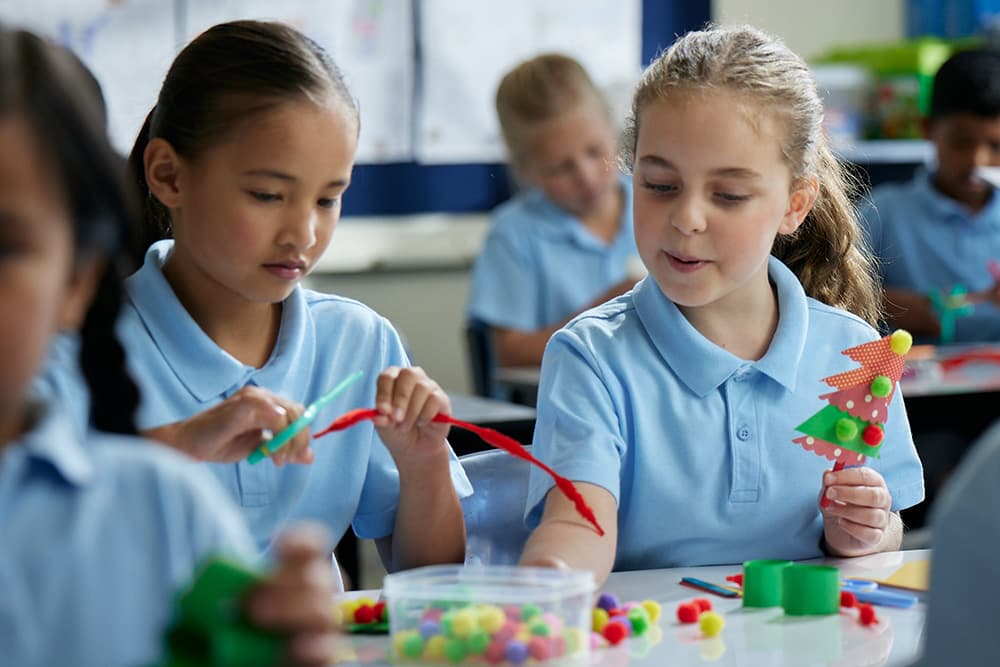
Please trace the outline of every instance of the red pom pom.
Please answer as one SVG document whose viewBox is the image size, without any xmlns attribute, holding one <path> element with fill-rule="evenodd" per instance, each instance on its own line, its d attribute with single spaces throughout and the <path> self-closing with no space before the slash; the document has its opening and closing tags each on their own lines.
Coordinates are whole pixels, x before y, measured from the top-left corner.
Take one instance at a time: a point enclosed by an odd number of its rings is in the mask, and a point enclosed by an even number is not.
<svg viewBox="0 0 1000 667">
<path fill-rule="evenodd" d="M 858 604 L 859 616 L 859 622 L 863 625 L 867 626 L 870 625 L 877 624 L 878 620 L 874 609 L 871 604 Z"/>
<path fill-rule="evenodd" d="M 699 608 L 700 612 L 703 612 L 712 610 L 712 604 L 710 600 L 706 598 L 696 598 L 691 601 Z"/>
<path fill-rule="evenodd" d="M 373 608 L 375 621 L 386 621 L 385 614 L 386 605 L 385 601 L 380 601 L 375 604 Z"/>
<path fill-rule="evenodd" d="M 854 593 L 849 591 L 841 591 L 840 603 L 841 607 L 851 608 L 855 606 L 857 603 L 856 597 Z"/>
<path fill-rule="evenodd" d="M 864 430 L 862 436 L 862 440 L 868 445 L 873 447 L 878 445 L 882 442 L 884 435 L 882 428 L 873 424 L 869 424 Z"/>
<path fill-rule="evenodd" d="M 692 602 L 690 603 L 682 603 L 677 606 L 677 617 L 680 622 L 685 624 L 694 623 L 697 621 L 701 611 L 697 604 Z"/>
<path fill-rule="evenodd" d="M 612 607 L 607 610 L 609 618 L 615 616 L 628 615 L 617 607 Z"/>
<path fill-rule="evenodd" d="M 611 645 L 615 645 L 619 643 L 628 636 L 628 630 L 621 621 L 610 621 L 605 626 L 602 633 L 604 637 Z"/>
<path fill-rule="evenodd" d="M 356 609 L 354 613 L 354 622 L 358 624 L 366 624 L 374 622 L 376 617 L 372 606 L 365 604 L 363 604 Z"/>
<path fill-rule="evenodd" d="M 736 574 L 728 575 L 724 578 L 728 581 L 736 584 L 742 587 L 743 583 L 743 573 L 738 573 Z"/>
</svg>

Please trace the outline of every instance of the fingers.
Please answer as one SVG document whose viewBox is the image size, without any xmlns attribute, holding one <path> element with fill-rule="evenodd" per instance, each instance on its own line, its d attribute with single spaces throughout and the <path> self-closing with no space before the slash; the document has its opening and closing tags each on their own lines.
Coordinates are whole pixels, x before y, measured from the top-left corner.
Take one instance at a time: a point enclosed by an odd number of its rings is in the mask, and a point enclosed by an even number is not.
<svg viewBox="0 0 1000 667">
<path fill-rule="evenodd" d="M 450 402 L 447 396 L 437 383 L 430 379 L 420 367 L 410 367 L 406 368 L 390 367 L 380 375 L 377 382 L 376 407 L 385 419 L 376 420 L 376 426 L 392 425 L 403 430 L 408 430 L 429 423 L 438 412 L 450 413 Z"/>
<path fill-rule="evenodd" d="M 881 543 L 885 533 L 885 527 L 876 527 L 869 525 L 858 523 L 845 518 L 839 518 L 835 520 L 839 529 L 862 545 L 876 545 Z"/>
<path fill-rule="evenodd" d="M 307 464 L 312 462 L 313 457 L 311 449 L 311 434 L 309 428 L 304 428 L 272 455 L 275 464 L 279 466 L 289 463 Z M 279 397 L 274 398 L 286 411 L 287 426 L 302 416 L 305 409 L 301 404 Z"/>
<path fill-rule="evenodd" d="M 852 505 L 888 510 L 891 506 L 892 500 L 884 479 L 878 472 L 870 468 L 863 467 L 850 468 L 835 472 L 827 471 L 824 475 L 824 497 L 841 504 Z"/>
<path fill-rule="evenodd" d="M 331 564 L 329 543 L 323 531 L 318 531 L 309 526 L 285 532 L 279 542 L 277 552 L 277 569 L 248 597 L 247 606 L 251 619 L 262 627 L 290 634 L 289 649 L 290 657 L 298 664 L 326 664 L 332 654 L 332 633 L 336 630 L 331 600 L 336 588 Z"/>
</svg>

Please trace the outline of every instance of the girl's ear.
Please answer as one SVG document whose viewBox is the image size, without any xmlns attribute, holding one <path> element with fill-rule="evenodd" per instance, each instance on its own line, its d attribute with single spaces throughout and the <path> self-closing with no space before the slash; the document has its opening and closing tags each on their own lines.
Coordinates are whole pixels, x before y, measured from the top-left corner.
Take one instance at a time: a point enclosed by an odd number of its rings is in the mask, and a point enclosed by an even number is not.
<svg viewBox="0 0 1000 667">
<path fill-rule="evenodd" d="M 79 261 L 70 276 L 70 281 L 66 291 L 66 297 L 62 305 L 58 323 L 61 331 L 79 331 L 82 326 L 87 313 L 93 300 L 101 278 L 107 264 L 105 259 L 94 256 Z"/>
<path fill-rule="evenodd" d="M 161 138 L 153 138 L 147 145 L 143 155 L 146 180 L 150 193 L 154 196 L 168 209 L 178 208 L 180 202 L 179 174 L 181 167 L 181 159 L 169 142 Z"/>
<path fill-rule="evenodd" d="M 819 182 L 815 176 L 807 176 L 799 179 L 789 199 L 789 204 L 778 230 L 779 234 L 791 234 L 795 232 L 805 219 L 815 203 L 819 192 Z"/>
</svg>

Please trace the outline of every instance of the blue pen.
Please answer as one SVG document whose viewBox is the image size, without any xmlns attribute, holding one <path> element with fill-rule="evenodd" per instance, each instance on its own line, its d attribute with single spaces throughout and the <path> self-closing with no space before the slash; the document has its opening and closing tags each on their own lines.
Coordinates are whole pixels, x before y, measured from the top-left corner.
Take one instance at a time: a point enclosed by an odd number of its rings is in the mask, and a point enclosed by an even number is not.
<svg viewBox="0 0 1000 667">
<path fill-rule="evenodd" d="M 693 588 L 728 598 L 740 597 L 743 594 L 737 589 L 718 585 L 713 583 L 692 577 L 682 577 L 680 584 Z"/>
<path fill-rule="evenodd" d="M 900 608 L 910 608 L 918 602 L 918 597 L 913 594 L 895 591 L 889 591 L 880 587 L 874 582 L 866 581 L 846 580 L 842 582 L 842 590 L 852 592 L 858 602 Z"/>
</svg>

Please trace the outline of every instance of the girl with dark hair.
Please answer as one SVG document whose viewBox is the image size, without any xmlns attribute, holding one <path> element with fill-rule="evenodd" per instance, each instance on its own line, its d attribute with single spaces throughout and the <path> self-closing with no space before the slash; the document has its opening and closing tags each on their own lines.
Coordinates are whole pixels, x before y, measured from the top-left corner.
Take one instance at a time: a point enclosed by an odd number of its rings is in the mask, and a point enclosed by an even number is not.
<svg viewBox="0 0 1000 667">
<path fill-rule="evenodd" d="M 126 281 L 126 302 L 117 330 L 126 348 L 129 367 L 143 394 L 136 421 L 141 432 L 205 462 L 241 508 L 261 552 L 268 551 L 279 528 L 292 519 L 317 519 L 338 539 L 352 525 L 358 536 L 376 539 L 387 570 L 464 559 L 464 529 L 458 495 L 472 492 L 446 438 L 448 426 L 429 421 L 438 412 L 451 412 L 447 396 L 421 369 L 410 367 L 399 336 L 388 321 L 356 301 L 306 290 L 300 284 L 329 245 L 351 177 L 359 129 L 358 110 L 337 67 L 319 46 L 294 29 L 278 23 L 239 21 L 211 27 L 186 46 L 174 61 L 130 156 L 130 172 L 144 203 L 144 225 L 150 245 L 139 270 Z M 350 408 L 374 404 L 382 413 L 373 424 L 362 425 L 312 451 L 308 429 L 256 466 L 245 460 L 270 433 L 278 433 L 328 390 L 359 369 L 368 373 L 316 417 L 319 424 Z"/>
<path fill-rule="evenodd" d="M 119 162 L 106 139 L 99 107 L 80 63 L 67 52 L 31 34 L 0 27 L 0 197 L 0 414 L 0 478 L 2 553 L 0 557 L 0 641 L 5 665 L 132 666 L 154 662 L 160 655 L 175 593 L 189 581 L 201 561 L 217 553 L 253 561 L 256 549 L 241 517 L 209 474 L 171 450 L 136 439 L 133 416 L 139 396 L 125 369 L 123 352 L 112 331 L 123 296 L 116 261 L 132 214 L 119 177 Z M 276 570 L 246 600 L 249 617 L 260 626 L 288 634 L 288 661 L 309 665 L 325 664 L 330 659 L 333 623 L 329 600 L 335 585 L 321 534 L 301 529 L 283 537 Z M 57 331 L 81 328 L 81 363 L 90 392 L 93 429 L 81 430 L 67 403 L 40 395 L 31 387 Z"/>
</svg>

